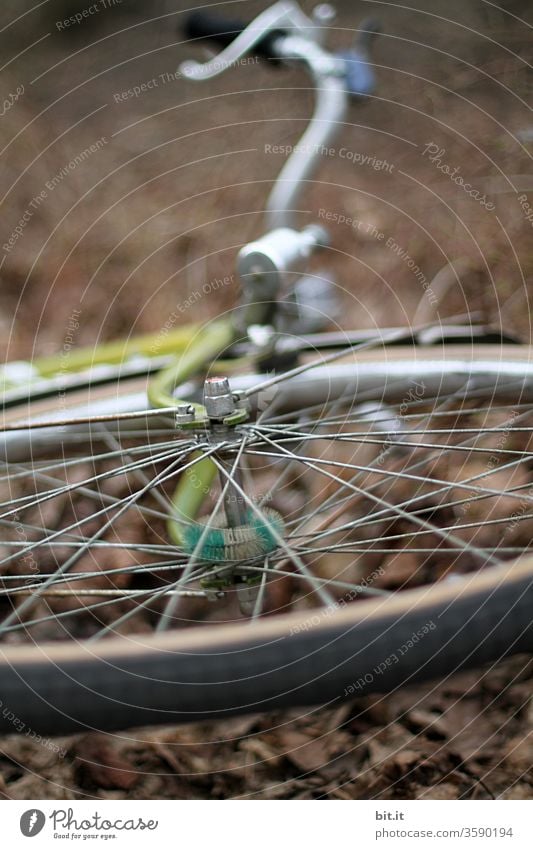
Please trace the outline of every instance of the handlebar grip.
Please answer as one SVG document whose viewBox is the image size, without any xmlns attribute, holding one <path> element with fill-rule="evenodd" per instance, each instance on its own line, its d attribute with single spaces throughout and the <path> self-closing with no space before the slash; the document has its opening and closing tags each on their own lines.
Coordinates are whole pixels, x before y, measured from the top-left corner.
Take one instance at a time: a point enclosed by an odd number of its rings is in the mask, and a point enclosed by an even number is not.
<svg viewBox="0 0 533 849">
<path fill-rule="evenodd" d="M 248 26 L 243 20 L 225 18 L 206 11 L 199 11 L 193 13 L 186 18 L 183 28 L 184 35 L 189 39 L 206 40 L 214 42 L 224 49 Z M 253 53 L 263 59 L 273 60 L 277 58 L 272 48 L 275 40 L 282 32 L 268 32 L 253 48 Z"/>
</svg>

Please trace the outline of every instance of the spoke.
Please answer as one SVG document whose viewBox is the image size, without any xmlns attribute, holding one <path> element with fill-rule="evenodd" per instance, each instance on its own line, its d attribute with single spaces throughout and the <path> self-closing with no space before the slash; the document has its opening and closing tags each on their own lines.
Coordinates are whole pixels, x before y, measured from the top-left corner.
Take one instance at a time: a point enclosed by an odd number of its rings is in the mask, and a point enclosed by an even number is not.
<svg viewBox="0 0 533 849">
<path fill-rule="evenodd" d="M 531 488 L 531 484 L 528 483 L 503 492 L 499 490 L 487 490 L 480 488 L 483 494 L 476 497 L 472 497 L 451 502 L 447 502 L 441 506 L 446 507 L 473 502 L 494 496 L 494 492 L 499 496 L 513 495 L 518 490 Z M 357 527 L 367 527 L 373 524 L 382 522 L 384 518 L 389 518 L 394 511 L 388 507 L 379 511 L 373 512 L 367 516 L 354 520 L 347 526 L 351 530 Z M 410 507 L 420 501 L 425 501 L 429 498 L 456 488 L 456 482 L 447 482 L 445 486 L 410 498 L 398 504 L 397 507 Z M 470 481 L 486 477 L 498 471 L 502 471 L 519 465 L 525 461 L 523 459 L 508 463 L 503 466 L 486 470 L 465 480 L 465 485 Z M 419 515 L 431 508 L 425 508 L 418 511 L 410 511 L 410 515 Z M 369 492 L 378 486 L 368 487 L 364 492 Z M 458 525 L 454 525 L 442 530 L 448 530 L 454 527 L 463 527 Z M 436 482 L 436 479 L 427 478 L 427 482 Z M 484 522 L 488 524 L 488 520 L 484 520 L 477 524 L 481 526 Z M 521 502 L 525 499 L 521 496 L 516 496 Z M 528 496 L 527 500 L 532 500 Z"/>
<path fill-rule="evenodd" d="M 270 533 L 278 545 L 284 550 L 286 554 L 296 567 L 309 581 L 317 593 L 325 604 L 331 604 L 334 598 L 322 587 L 317 582 L 314 575 L 312 574 L 296 552 L 267 520 Z M 235 480 L 231 480 L 232 485 L 238 491 L 250 508 L 260 520 L 265 520 L 265 517 L 261 510 L 253 502 Z M 217 467 L 229 480 L 229 476 L 227 471 L 214 456 L 213 461 Z"/>
<path fill-rule="evenodd" d="M 49 587 L 68 582 L 69 584 L 85 580 L 110 576 L 114 577 L 123 574 L 131 575 L 138 574 L 149 574 L 156 572 L 174 571 L 185 568 L 185 564 L 180 564 L 174 559 L 141 564 L 136 563 L 124 567 L 105 569 L 96 571 L 78 572 L 59 577 L 56 573 L 41 573 L 37 581 L 35 574 L 21 574 L 4 576 L 0 577 L 0 585 L 17 581 L 24 581 L 24 585 L 0 589 L 0 595 L 8 595 L 20 589 L 32 590 L 39 587 L 44 579 L 54 578 Z"/>
<path fill-rule="evenodd" d="M 330 508 L 336 501 L 339 503 L 353 501 L 354 495 L 349 495 L 342 498 L 337 498 L 333 495 L 326 499 L 325 503 L 317 507 L 301 519 L 297 521 L 297 530 L 306 523 L 322 512 Z M 462 397 L 464 398 L 468 388 L 468 380 L 464 387 L 456 392 L 446 400 L 440 403 L 437 409 L 443 415 L 448 414 L 447 406 Z M 423 413 L 423 421 L 431 421 L 431 413 Z M 362 473 L 358 472 L 351 479 L 353 482 L 362 476 Z M 372 465 L 380 462 L 378 457 Z M 420 426 L 417 430 L 420 430 Z"/>
<path fill-rule="evenodd" d="M 49 597 L 56 598 L 63 598 L 98 597 L 122 599 L 134 598 L 147 593 L 153 593 L 153 588 L 141 590 L 121 589 L 117 588 L 109 589 L 91 589 L 87 588 L 71 589 L 63 589 L 53 588 L 45 591 L 41 594 L 41 598 L 45 599 Z M 186 597 L 191 598 L 198 597 L 207 598 L 207 592 L 200 590 L 167 590 L 163 595 Z M 11 591 L 10 595 L 32 595 L 31 591 L 27 589 L 16 589 Z M 87 609 L 83 606 L 82 611 Z"/>
<path fill-rule="evenodd" d="M 488 557 L 480 550 L 434 524 L 408 512 L 396 505 L 392 504 L 368 491 L 347 482 L 325 469 L 321 469 L 318 461 L 312 461 L 307 458 L 301 458 L 301 462 L 320 474 L 334 481 L 343 487 L 348 488 L 379 505 L 386 508 L 407 521 L 429 530 L 442 538 L 446 541 L 450 540 L 468 552 L 478 557 L 484 564 L 487 560 L 495 564 L 501 562 L 490 555 Z M 331 461 L 323 461 L 328 465 L 344 465 Z M 272 442 L 265 435 L 266 442 Z"/>
<path fill-rule="evenodd" d="M 235 475 L 237 469 L 246 443 L 246 437 L 243 437 L 226 483 L 222 488 L 221 492 L 197 542 L 190 556 L 189 563 L 183 575 L 176 584 L 178 586 L 181 582 L 185 581 L 194 567 L 201 559 L 201 553 L 204 541 L 224 505 L 225 498 L 229 490 L 231 480 Z M 156 629 L 157 633 L 167 629 L 173 617 L 177 603 L 177 599 L 169 599 L 162 613 Z M 210 458 L 217 465 L 215 454 Z"/>
<path fill-rule="evenodd" d="M 196 564 L 199 559 L 198 554 L 201 550 L 204 540 L 216 516 L 217 507 L 216 505 L 199 539 L 192 554 L 190 555 L 188 564 L 185 566 L 183 574 L 178 580 L 171 584 L 169 588 L 177 588 L 190 579 Z M 144 608 L 149 601 L 146 601 L 121 616 L 113 623 L 104 627 L 89 640 L 95 642 L 101 639 L 111 631 L 121 625 Z M 196 446 L 199 453 L 194 462 L 199 462 L 207 457 L 211 457 L 214 460 L 213 456 L 215 451 L 219 450 L 220 446 L 216 446 L 212 447 L 202 455 L 199 450 L 204 446 Z M 150 600 L 156 601 L 163 596 L 165 590 L 154 592 Z M 167 625 L 160 625 L 166 616 L 166 610 L 164 610 L 157 627 L 160 630 L 164 630 Z M 217 502 L 218 508 L 222 503 L 224 493 L 224 489 Z"/>
<path fill-rule="evenodd" d="M 363 445 L 373 444 L 378 445 L 390 445 L 390 439 L 379 439 L 376 433 L 372 436 L 355 433 L 342 433 L 308 434 L 297 431 L 293 431 L 276 440 L 276 444 L 283 445 L 296 441 L 300 444 L 307 442 L 320 442 L 324 441 Z M 487 454 L 516 455 L 531 457 L 533 452 L 524 450 L 484 447 L 467 447 L 459 445 L 451 445 L 446 442 L 446 448 L 450 451 Z M 398 447 L 404 448 L 443 449 L 443 443 L 410 442 L 402 436 L 398 438 Z M 452 434 L 471 431 L 436 430 L 432 431 L 428 430 L 420 432 L 424 436 L 431 433 L 438 434 Z M 384 436 L 397 435 L 397 431 L 380 431 Z M 271 432 L 275 435 L 277 431 L 263 426 L 262 432 Z M 475 430 L 475 434 L 484 435 L 483 431 Z M 503 432 L 500 430 L 495 430 L 491 432 Z M 518 429 L 519 432 L 525 429 Z"/>
<path fill-rule="evenodd" d="M 379 548 L 374 547 L 373 542 L 378 541 L 385 541 L 422 535 L 429 532 L 422 531 L 418 532 L 410 532 L 393 536 L 378 537 L 373 540 L 371 539 L 345 543 L 330 544 L 322 547 L 310 547 L 300 546 L 299 551 L 303 554 L 330 553 L 335 551 L 346 554 L 378 554 L 396 554 L 401 553 L 402 549 L 397 547 Z M 524 550 L 519 547 L 504 547 L 497 546 L 479 549 L 485 554 L 492 552 L 518 553 Z M 419 554 L 435 553 L 436 548 L 410 547 L 408 553 Z M 446 551 L 458 553 L 463 551 L 463 548 L 446 546 Z M 363 545 L 368 542 L 368 547 L 354 547 L 354 545 Z M 532 518 L 533 514 L 529 514 L 528 518 Z M 457 529 L 457 525 L 452 527 Z"/>
<path fill-rule="evenodd" d="M 366 585 L 355 567 L 371 554 L 381 558 L 401 552 L 406 544 L 420 567 L 435 554 L 455 562 L 463 552 L 485 565 L 522 553 L 528 546 L 504 544 L 526 539 L 527 525 L 514 537 L 496 531 L 511 520 L 514 527 L 533 518 L 533 484 L 527 481 L 533 453 L 530 446 L 532 403 L 510 405 L 489 403 L 491 389 L 470 378 L 455 393 L 412 398 L 381 405 L 375 388 L 358 394 L 356 377 L 349 377 L 337 397 L 282 414 L 278 403 L 290 393 L 290 385 L 259 413 L 254 423 L 245 423 L 235 432 L 239 439 L 211 442 L 206 437 L 183 432 L 175 439 L 174 407 L 152 410 L 15 423 L 0 430 L 28 432 L 51 429 L 42 442 L 55 454 L 33 463 L 0 463 L 1 480 L 15 487 L 13 499 L 0 503 L 0 525 L 6 529 L 0 566 L 13 563 L 20 573 L 0 576 L 0 597 L 13 608 L 0 625 L 0 635 L 42 624 L 78 617 L 82 630 L 91 624 L 93 642 L 121 628 L 131 617 L 147 610 L 157 632 L 180 623 L 178 605 L 182 599 L 233 598 L 233 594 L 204 589 L 204 579 L 254 577 L 257 594 L 247 596 L 246 605 L 253 608 L 248 621 L 255 624 L 265 611 L 270 577 L 291 577 L 298 604 L 306 604 L 310 587 L 314 596 L 311 604 L 332 609 L 343 602 L 335 597 L 389 597 L 396 592 Z M 236 564 L 201 561 L 206 534 L 217 524 L 230 492 L 234 492 L 251 514 L 268 523 L 264 504 L 279 492 L 282 512 L 288 514 L 284 530 L 270 528 L 277 548 L 266 556 L 252 556 Z M 164 541 L 159 522 L 180 521 L 164 484 L 208 456 L 220 475 L 220 494 L 211 497 L 193 553 Z M 352 354 L 356 365 L 358 352 L 412 336 L 413 329 L 396 331 L 335 352 L 258 382 L 244 393 L 251 396 Z M 319 576 L 324 556 L 339 555 L 336 577 Z M 38 550 L 44 572 L 31 571 L 24 557 Z M 298 469 L 318 480 L 318 487 L 300 487 Z M 406 379 L 391 380 L 382 387 L 390 399 Z M 129 510 L 142 534 L 128 534 L 128 521 L 119 521 Z M 475 545 L 476 528 L 493 527 L 497 533 L 480 535 L 484 545 Z M 53 611 L 53 599 L 73 602 L 68 610 Z M 460 507 L 482 503 L 482 510 L 468 516 Z M 376 412 L 361 411 L 365 399 L 376 403 Z M 522 388 L 523 380 L 506 381 L 505 389 Z M 332 491 L 321 499 L 321 478 Z M 154 586 L 137 590 L 144 577 Z M 512 433 L 511 445 L 498 437 Z M 157 420 L 168 415 L 169 427 Z M 134 420 L 147 419 L 137 430 Z M 149 517 L 158 520 L 149 531 Z M 115 579 L 126 575 L 121 588 Z M 479 471 L 485 458 L 489 467 Z"/>
<path fill-rule="evenodd" d="M 426 457 L 408 466 L 406 471 L 413 471 L 426 465 L 432 460 L 447 453 L 448 449 L 448 445 L 442 446 L 439 453 L 433 452 Z M 491 433 L 491 430 L 486 433 L 472 437 L 467 440 L 463 440 L 463 444 L 467 444 L 476 441 L 476 439 Z M 383 485 L 384 481 L 380 481 L 369 486 L 366 491 L 373 491 Z M 520 419 L 529 414 L 528 411 L 515 418 L 508 420 L 507 425 Z M 427 493 L 423 497 L 430 497 L 443 491 L 442 489 Z M 359 478 L 364 473 L 358 472 L 350 479 L 352 483 Z M 413 503 L 417 498 L 412 498 L 402 503 L 402 506 L 407 506 Z M 375 464 L 380 461 L 378 457 L 369 467 L 372 471 L 375 467 Z M 328 506 L 328 500 L 325 504 L 318 508 L 319 513 Z M 526 457 L 509 465 L 517 465 L 527 459 Z M 470 479 L 474 480 L 485 476 L 485 474 L 474 476 Z M 384 515 L 389 511 L 382 511 L 371 515 Z M 304 520 L 298 525 L 297 530 L 305 524 Z M 353 495 L 347 495 L 344 500 L 352 499 Z M 490 474 L 497 469 L 489 469 L 486 474 Z M 506 468 L 506 466 L 502 467 L 496 467 L 499 469 Z M 358 524 L 364 524 L 364 521 Z"/>
<path fill-rule="evenodd" d="M 164 514 L 153 512 L 161 518 L 168 519 L 172 514 L 173 506 L 171 500 L 164 494 L 157 489 L 153 489 L 152 494 L 153 496 L 166 511 Z M 110 445 L 115 447 L 115 450 L 120 450 L 120 444 L 112 434 L 103 427 L 102 426 L 103 435 L 103 439 Z M 148 482 L 149 478 L 144 472 L 138 469 L 134 473 L 137 478 L 144 484 Z M 126 451 L 125 455 L 131 463 L 132 462 L 130 453 Z"/>
<path fill-rule="evenodd" d="M 402 420 L 415 422 L 421 419 L 444 418 L 463 416 L 471 416 L 482 413 L 509 412 L 509 404 L 501 405 L 492 404 L 479 407 L 473 407 L 463 406 L 459 408 L 446 409 L 446 405 L 458 397 L 463 397 L 465 401 L 470 400 L 476 393 L 471 389 L 467 395 L 463 395 L 464 389 L 446 398 L 438 407 L 430 411 L 410 412 L 402 412 L 401 416 Z M 362 393 L 355 400 L 352 395 L 342 395 L 334 403 L 345 402 L 346 398 L 352 399 L 352 408 L 341 415 L 333 416 L 322 416 L 318 419 L 304 419 L 303 412 L 316 412 L 324 409 L 324 403 L 298 409 L 298 423 L 313 425 L 344 424 L 356 424 L 368 421 L 368 413 L 362 413 L 358 412 L 361 400 L 375 400 L 375 391 Z M 411 410 L 417 406 L 425 408 L 433 402 L 438 401 L 440 396 L 431 395 L 405 402 L 401 405 Z M 281 428 L 283 424 L 276 416 L 268 419 L 266 423 L 269 427 Z M 525 402 L 520 404 L 513 404 L 513 409 L 527 408 L 525 412 L 531 412 L 533 405 Z M 384 413 L 382 419 L 376 417 L 373 422 L 390 421 L 390 413 Z M 294 419 L 294 413 L 284 413 L 283 418 L 288 419 L 291 426 Z M 418 432 L 417 428 L 411 432 Z M 260 423 L 258 418 L 255 424 Z"/>
<path fill-rule="evenodd" d="M 79 528 L 83 525 L 106 514 L 115 508 L 121 508 L 122 504 L 129 503 L 130 499 L 135 504 L 134 494 L 117 500 L 113 505 L 104 507 L 100 510 L 85 517 L 77 520 L 71 524 L 54 532 L 48 537 L 47 542 L 60 538 L 63 535 Z M 20 551 L 3 558 L 0 562 L 1 566 L 17 558 L 27 554 L 41 546 L 44 542 L 38 541 L 27 545 Z M 193 447 L 180 455 L 180 459 L 193 451 Z M 92 544 L 94 538 L 86 538 L 86 540 Z M 188 465 L 192 465 L 197 461 L 193 459 Z M 12 511 L 16 516 L 19 511 Z M 182 469 L 185 469 L 189 466 L 183 466 Z M 163 482 L 163 479 L 157 483 Z M 115 515 L 113 522 L 117 517 Z"/>
<path fill-rule="evenodd" d="M 155 450 L 184 448 L 193 444 L 193 440 L 183 441 L 172 440 L 167 442 L 142 445 L 116 451 L 110 451 L 103 453 L 93 453 L 79 457 L 68 459 L 64 457 L 58 461 L 50 462 L 50 460 L 33 460 L 30 469 L 21 462 L 16 466 L 22 470 L 16 473 L 11 472 L 14 464 L 3 461 L 1 464 L 7 473 L 0 477 L 0 482 L 6 481 L 11 482 L 20 478 L 24 479 L 32 475 L 34 469 L 44 472 L 53 471 L 59 468 L 64 469 L 80 464 L 95 464 L 110 459 L 114 459 L 126 453 L 133 455 L 140 453 L 147 453 Z M 137 431 L 136 437 L 140 436 Z"/>
<path fill-rule="evenodd" d="M 17 513 L 21 510 L 32 508 L 59 495 L 77 490 L 88 484 L 120 476 L 126 474 L 135 470 L 175 456 L 176 452 L 174 449 L 144 460 L 138 460 L 133 463 L 129 464 L 104 472 L 99 473 L 83 480 L 72 484 L 67 484 L 48 491 L 36 498 L 32 495 L 20 497 L 4 503 L 0 506 L 16 505 L 16 507 L 1 514 L 0 519 Z M 193 450 L 192 446 L 189 451 Z"/>
<path fill-rule="evenodd" d="M 48 615 L 30 620 L 25 623 L 18 623 L 1 629 L 6 633 L 23 630 L 27 630 L 30 626 L 59 621 L 82 613 L 92 612 L 100 608 L 121 603 L 126 599 L 120 596 L 116 597 L 107 597 L 102 601 L 95 602 L 82 607 L 64 611 L 55 612 Z M 129 600 L 136 600 L 148 596 L 148 600 L 144 606 L 148 604 L 153 594 L 153 589 L 134 590 L 128 597 Z M 204 599 L 208 594 L 203 594 Z"/>
<path fill-rule="evenodd" d="M 90 499 L 109 504 L 113 504 L 118 501 L 118 497 L 105 493 L 98 489 L 96 490 L 83 486 L 78 489 L 76 494 L 85 496 Z M 148 515 L 165 520 L 169 517 L 169 512 L 163 513 L 150 507 L 138 505 L 139 511 Z M 52 477 L 36 470 L 32 473 L 34 478 L 43 482 L 55 484 L 62 483 L 59 478 Z M 137 473 L 144 483 L 148 481 L 148 477 L 138 470 Z M 155 498 L 160 493 L 155 489 L 152 494 Z"/>
<path fill-rule="evenodd" d="M 97 540 L 91 543 L 92 548 L 123 550 L 134 550 L 139 552 L 152 553 L 156 554 L 167 551 L 182 553 L 180 549 L 171 544 L 157 544 L 129 542 L 113 542 L 106 540 Z M 78 549 L 83 547 L 92 538 L 84 536 L 80 536 L 77 541 L 69 540 L 65 541 L 56 539 L 52 540 L 45 538 L 32 542 L 32 548 L 37 548 L 46 547 L 64 549 L 69 548 Z M 22 548 L 24 552 L 19 552 L 15 555 L 11 556 L 5 560 L 10 560 L 20 557 L 21 553 L 24 553 L 27 542 L 12 540 L 7 541 L 2 541 L 2 546 L 8 548 Z M 62 531 L 49 531 L 50 534 L 64 533 Z M 0 575 L 0 581 L 9 576 Z M 119 503 L 124 503 L 123 499 Z"/>
<path fill-rule="evenodd" d="M 364 594 L 382 597 L 390 597 L 393 593 L 389 591 L 365 586 L 361 584 L 343 581 L 332 578 L 322 578 L 318 576 L 313 576 L 314 580 L 319 584 L 330 587 L 346 590 L 355 595 Z M 308 582 L 308 576 L 301 573 L 287 571 L 277 567 L 272 568 L 261 566 L 248 566 L 247 570 L 254 572 L 265 572 L 268 574 L 278 576 L 286 576 Z M 338 607 L 339 603 L 332 595 L 330 600 L 326 606 L 328 609 Z"/>
<path fill-rule="evenodd" d="M 79 416 L 69 419 L 54 419 L 30 421 L 22 421 L 7 425 L 0 424 L 0 432 L 7 432 L 48 428 L 54 429 L 83 424 L 98 424 L 131 420 L 142 418 L 150 418 L 167 415 L 171 416 L 176 414 L 176 407 L 168 407 L 155 409 L 151 408 L 146 410 L 122 413 L 95 415 Z"/>
<path fill-rule="evenodd" d="M 294 470 L 295 467 L 298 467 L 298 455 L 296 452 L 300 446 L 299 444 L 295 450 L 295 455 L 291 461 L 283 466 L 282 470 L 278 476 L 275 483 L 271 486 L 270 486 L 268 491 L 258 503 L 258 507 L 263 507 L 266 501 L 270 499 L 272 492 L 277 491 L 290 476 Z"/>
<path fill-rule="evenodd" d="M 407 480 L 422 483 L 438 484 L 443 487 L 434 491 L 434 495 L 450 489 L 464 489 L 471 492 L 482 493 L 483 497 L 487 496 L 502 495 L 522 501 L 533 502 L 533 496 L 526 496 L 518 494 L 511 489 L 504 491 L 476 486 L 460 480 L 450 482 L 436 477 L 425 477 L 404 472 L 383 469 L 374 466 L 362 465 L 311 457 L 304 455 L 298 455 L 299 461 L 311 466 L 315 471 L 323 473 L 319 466 L 332 466 L 342 469 L 353 469 L 363 472 L 372 472 L 387 478 Z M 260 451 L 251 451 L 255 456 L 276 457 L 272 452 Z M 525 462 L 526 458 L 522 458 L 497 469 L 505 468 Z M 424 493 L 409 500 L 408 504 L 421 499 L 427 499 L 428 494 Z M 333 477 L 343 487 L 352 488 L 347 482 L 335 476 Z M 365 495 L 369 493 L 371 489 L 357 489 L 356 491 Z M 265 435 L 264 439 L 274 446 L 279 446 L 279 443 L 271 442 Z M 395 510 L 399 505 L 390 504 L 388 510 Z M 482 474 L 494 473 L 494 468 Z M 292 456 L 290 452 L 287 452 L 288 456 Z"/>
<path fill-rule="evenodd" d="M 121 505 L 115 514 L 106 521 L 85 543 L 77 552 L 67 559 L 63 565 L 58 569 L 57 575 L 63 575 L 74 565 L 93 542 L 99 539 L 112 524 L 132 506 L 154 485 L 165 481 L 194 464 L 195 458 L 185 466 L 180 465 L 184 454 L 180 454 L 174 460 L 169 467 L 161 472 L 151 481 L 141 489 L 120 501 Z M 52 583 L 52 579 L 47 579 L 34 594 L 32 598 L 22 602 L 19 607 L 6 617 L 0 627 L 0 634 L 17 618 L 27 609 L 31 606 L 44 590 Z"/>
<path fill-rule="evenodd" d="M 250 619 L 250 624 L 254 623 L 260 616 L 263 610 L 268 573 L 267 568 L 268 558 L 265 558 L 264 570 L 262 575 L 257 597 L 254 606 Z"/>
<path fill-rule="evenodd" d="M 259 383 L 246 390 L 244 394 L 248 397 L 306 372 L 313 369 L 336 361 L 346 356 L 350 353 L 359 353 L 360 351 L 372 349 L 378 346 L 404 339 L 412 339 L 415 334 L 434 326 L 434 322 L 429 322 L 406 330 L 402 328 L 381 335 L 356 345 L 351 344 L 340 350 L 309 363 L 303 364 Z M 454 319 L 445 319 L 440 323 L 444 325 L 453 323 Z"/>
<path fill-rule="evenodd" d="M 358 392 L 355 400 L 354 395 L 355 388 L 351 382 L 337 400 L 346 400 L 351 402 L 351 411 L 347 420 L 342 416 L 332 418 L 331 423 L 341 424 L 345 421 L 362 422 L 366 417 L 356 412 L 362 401 L 376 401 L 376 390 L 372 389 L 362 392 Z M 431 403 L 442 398 L 441 394 L 404 401 L 406 409 L 412 410 L 417 407 L 426 407 Z M 441 415 L 468 415 L 475 412 L 481 412 L 493 410 L 509 410 L 509 404 L 504 405 L 484 407 L 479 410 L 467 408 L 452 411 Z M 468 388 L 468 395 L 462 396 L 468 401 L 478 397 L 486 397 L 488 389 L 481 387 L 477 388 Z M 281 425 L 285 422 L 294 420 L 294 412 L 287 412 L 271 418 L 268 423 Z M 324 406 L 323 401 L 305 408 L 299 408 L 300 415 L 304 410 L 314 414 L 323 412 Z M 461 397 L 465 387 L 472 382 L 468 378 L 463 389 L 457 390 L 450 396 L 445 396 L 444 403 L 456 397 Z M 410 419 L 422 416 L 426 417 L 427 413 L 421 412 L 419 413 L 402 413 L 402 419 Z M 389 389 L 405 384 L 403 379 L 392 380 L 387 381 L 387 388 Z M 508 383 L 506 388 L 515 388 L 519 390 L 523 385 L 523 381 L 518 379 Z M 517 409 L 523 406 L 531 408 L 531 404 L 512 404 Z M 321 421 L 328 422 L 330 417 L 325 417 Z M 317 419 L 310 419 L 308 423 L 314 423 Z"/>
</svg>

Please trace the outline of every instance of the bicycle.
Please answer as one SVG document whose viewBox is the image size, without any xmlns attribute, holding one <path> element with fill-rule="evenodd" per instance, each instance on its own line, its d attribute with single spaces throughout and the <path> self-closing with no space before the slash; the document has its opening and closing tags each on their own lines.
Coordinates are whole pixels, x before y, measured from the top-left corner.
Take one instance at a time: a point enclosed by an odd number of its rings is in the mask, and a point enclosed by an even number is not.
<svg viewBox="0 0 533 849">
<path fill-rule="evenodd" d="M 236 265 L 243 292 L 238 307 L 226 318 L 72 353 L 66 365 L 59 355 L 3 367 L 1 619 L 2 732 L 13 732 L 14 722 L 47 733 L 178 722 L 293 705 L 323 703 L 371 691 L 383 691 L 533 648 L 530 609 L 532 598 L 530 441 L 533 406 L 531 348 L 485 326 L 455 321 L 371 332 L 334 329 L 335 291 L 331 280 L 305 271 L 312 253 L 328 250 L 329 233 L 315 222 L 299 229 L 293 211 L 318 162 L 320 148 L 330 143 L 343 121 L 349 100 L 370 96 L 375 81 L 369 54 L 378 27 L 368 21 L 351 53 L 333 54 L 322 43 L 330 8 L 322 4 L 311 19 L 294 2 L 277 2 L 247 26 L 198 12 L 188 20 L 187 37 L 218 44 L 222 53 L 205 63 L 185 62 L 180 72 L 190 80 L 205 81 L 253 54 L 278 65 L 297 64 L 311 74 L 316 92 L 315 116 L 275 182 L 266 207 L 266 233 L 240 249 Z M 384 590 L 382 559 L 406 554 L 417 558 L 413 575 Z"/>
</svg>

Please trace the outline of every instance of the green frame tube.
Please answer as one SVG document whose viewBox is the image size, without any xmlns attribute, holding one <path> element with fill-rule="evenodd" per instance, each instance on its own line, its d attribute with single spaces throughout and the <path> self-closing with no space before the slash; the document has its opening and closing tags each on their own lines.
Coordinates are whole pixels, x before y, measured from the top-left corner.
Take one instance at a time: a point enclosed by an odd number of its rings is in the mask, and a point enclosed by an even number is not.
<svg viewBox="0 0 533 849">
<path fill-rule="evenodd" d="M 200 371 L 208 364 L 216 360 L 235 339 L 235 330 L 229 321 L 220 321 L 211 323 L 207 328 L 198 331 L 188 348 L 178 355 L 173 362 L 150 379 L 148 386 L 148 400 L 153 408 L 166 408 L 186 403 L 174 397 L 175 387 Z M 208 420 L 203 405 L 197 404 L 191 404 L 195 411 L 195 421 L 191 424 L 197 427 L 202 425 Z"/>
<path fill-rule="evenodd" d="M 212 484 L 218 473 L 218 469 L 209 457 L 205 457 L 184 471 L 178 483 L 171 499 L 175 514 L 166 524 L 168 534 L 172 542 L 178 545 L 182 545 L 182 539 L 180 531 L 180 523 L 192 523 L 198 515 Z M 193 457 L 201 456 L 198 451 Z"/>
<path fill-rule="evenodd" d="M 41 377 L 52 377 L 65 372 L 71 373 L 88 370 L 95 366 L 120 364 L 135 356 L 153 357 L 175 355 L 172 363 L 148 379 L 147 393 L 149 404 L 154 408 L 167 408 L 186 403 L 174 397 L 175 388 L 216 361 L 235 340 L 235 329 L 230 320 L 217 320 L 206 326 L 192 324 L 172 330 L 162 335 L 161 331 L 124 340 L 69 351 L 67 356 L 60 354 L 35 359 L 32 364 Z M 166 523 L 170 539 L 177 544 L 181 544 L 180 523 L 190 523 L 196 519 L 218 473 L 214 463 L 206 456 L 184 471 L 171 498 L 175 515 Z M 195 412 L 194 422 L 184 426 L 199 429 L 205 426 L 208 421 L 205 409 L 202 404 L 191 404 Z M 243 360 L 227 362 L 224 367 L 226 371 L 232 371 Z M 235 423 L 243 417 L 242 410 L 234 417 Z M 201 456 L 198 451 L 193 457 Z"/>
<path fill-rule="evenodd" d="M 218 321 L 211 324 L 206 328 L 198 331 L 188 348 L 177 356 L 173 363 L 150 379 L 148 387 L 148 400 L 153 408 L 166 408 L 186 403 L 174 397 L 174 393 L 176 386 L 203 370 L 207 365 L 216 360 L 235 341 L 235 330 L 230 321 Z M 182 544 L 180 524 L 193 522 L 198 515 L 214 480 L 218 474 L 217 466 L 207 456 L 185 470 L 178 483 L 172 497 L 172 503 L 175 515 L 167 521 L 167 531 L 171 540 L 178 545 Z M 197 429 L 206 425 L 208 421 L 205 409 L 202 404 L 190 404 L 194 409 L 195 415 L 194 422 L 186 423 L 188 427 Z M 197 452 L 192 458 L 202 456 Z"/>
<path fill-rule="evenodd" d="M 130 339 L 101 344 L 93 348 L 87 347 L 77 349 L 69 349 L 68 356 L 60 353 L 51 356 L 39 357 L 32 361 L 32 365 L 42 377 L 53 377 L 60 373 L 81 371 L 99 365 L 112 364 L 120 364 L 135 356 L 157 357 L 178 353 L 187 349 L 200 331 L 200 325 L 191 324 L 184 327 L 175 329 L 164 335 L 160 332 L 131 337 Z"/>
</svg>

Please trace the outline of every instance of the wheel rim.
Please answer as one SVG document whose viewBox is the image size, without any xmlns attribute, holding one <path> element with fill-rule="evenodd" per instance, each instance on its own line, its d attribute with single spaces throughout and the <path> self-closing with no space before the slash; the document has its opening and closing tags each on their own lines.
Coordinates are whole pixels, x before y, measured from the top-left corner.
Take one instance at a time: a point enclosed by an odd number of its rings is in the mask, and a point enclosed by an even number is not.
<svg viewBox="0 0 533 849">
<path fill-rule="evenodd" d="M 170 423 L 161 420 L 144 435 L 121 426 L 117 432 L 102 423 L 73 431 L 60 441 L 56 457 L 5 466 L 0 520 L 6 530 L 1 561 L 4 605 L 0 633 L 7 642 L 24 638 L 37 642 L 66 636 L 94 641 L 113 634 L 130 635 L 130 625 L 141 620 L 140 632 L 188 626 L 192 621 L 233 620 L 236 595 L 249 591 L 249 622 L 256 623 L 265 612 L 314 610 L 319 605 L 332 610 L 363 597 L 391 596 L 390 587 L 380 581 L 379 564 L 396 552 L 420 558 L 404 588 L 418 585 L 421 574 L 437 562 L 441 581 L 456 568 L 476 572 L 525 553 L 533 511 L 529 467 L 529 442 L 533 421 L 530 367 L 522 349 L 521 360 L 482 359 L 468 369 L 468 358 L 453 358 L 444 370 L 437 358 L 419 360 L 416 383 L 399 354 L 357 371 L 359 391 L 354 401 L 347 364 L 331 366 L 326 376 L 311 368 L 301 384 L 309 394 L 309 376 L 328 390 L 334 399 L 300 407 L 298 419 L 285 411 L 286 393 L 269 391 L 276 384 L 264 380 L 255 394 L 260 408 L 256 420 L 242 426 L 223 448 L 191 437 L 176 438 Z M 169 483 L 199 462 L 198 455 L 214 457 L 221 479 L 203 525 L 220 510 L 224 480 L 243 498 L 250 513 L 260 514 L 271 497 L 283 516 L 284 535 L 264 558 L 256 556 L 240 563 L 234 588 L 216 589 L 223 568 L 163 540 L 161 523 L 170 517 Z M 224 591 L 225 616 L 213 617 L 210 599 Z M 274 605 L 270 599 L 273 581 L 285 586 Z M 342 379 L 351 394 L 346 404 L 335 387 Z M 209 614 L 190 614 L 191 605 L 211 607 Z M 367 383 L 371 379 L 383 388 L 379 396 Z M 144 533 L 133 533 L 132 513 Z M 233 473 L 240 468 L 244 482 L 237 483 Z M 390 374 L 404 381 L 400 391 Z M 364 574 L 362 560 L 373 565 Z M 374 408 L 362 407 L 372 397 Z M 90 449 L 83 454 L 84 438 Z"/>
</svg>

